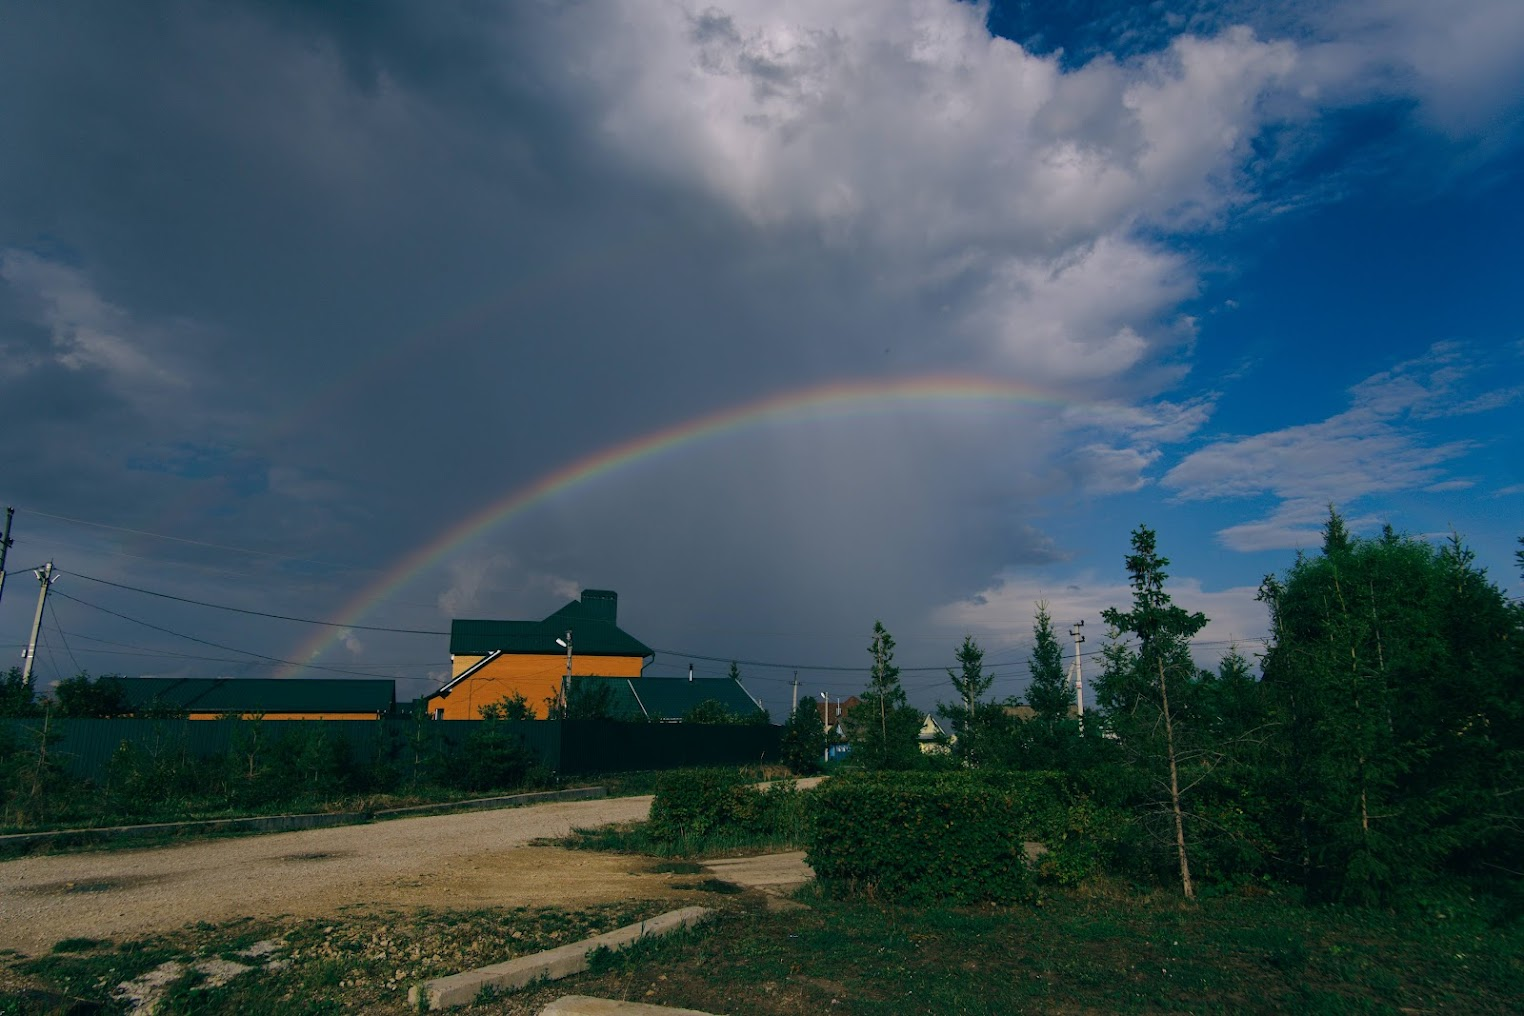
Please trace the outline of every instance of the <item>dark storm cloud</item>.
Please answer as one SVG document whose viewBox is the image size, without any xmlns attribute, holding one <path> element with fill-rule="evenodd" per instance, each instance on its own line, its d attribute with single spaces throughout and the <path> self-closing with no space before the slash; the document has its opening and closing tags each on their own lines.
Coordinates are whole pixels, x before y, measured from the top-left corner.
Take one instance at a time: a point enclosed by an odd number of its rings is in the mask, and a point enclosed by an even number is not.
<svg viewBox="0 0 1524 1016">
<path fill-rule="evenodd" d="M 1296 45 L 1189 19 L 1115 59 L 1061 63 L 990 41 L 975 6 L 774 8 L 738 2 L 706 15 L 664 5 L 210 4 L 7 5 L 0 43 L 0 349 L 0 396 L 10 456 L 0 494 L 22 506 L 29 547 L 55 542 L 76 570 L 211 600 L 329 618 L 414 549 L 538 478 L 660 429 L 813 384 L 958 371 L 1046 390 L 1052 399 L 1137 405 L 1185 375 L 1196 327 L 1180 308 L 1201 289 L 1194 259 L 1162 238 L 1215 227 L 1248 204 L 1279 148 L 1252 141 L 1310 116 L 1304 92 L 1335 77 L 1324 64 L 1309 70 Z M 1187 439 L 1211 412 L 1208 398 L 1171 428 L 1142 419 L 1098 433 L 1049 406 L 960 415 L 884 406 L 859 418 L 762 426 L 639 464 L 570 490 L 436 562 L 377 606 L 370 621 L 431 628 L 458 610 L 536 615 L 580 584 L 615 586 L 642 635 L 717 654 L 789 649 L 759 631 L 810 631 L 848 640 L 878 615 L 912 626 L 1005 570 L 1063 561 L 1044 513 L 1143 485 L 1161 446 Z M 122 598 L 123 610 L 278 657 L 305 641 L 300 631 Z M 327 663 L 379 667 L 445 657 L 443 644 L 360 632 L 333 640 Z M 100 638 L 165 641 L 95 617 Z M 159 534 L 82 528 L 34 511 Z"/>
</svg>

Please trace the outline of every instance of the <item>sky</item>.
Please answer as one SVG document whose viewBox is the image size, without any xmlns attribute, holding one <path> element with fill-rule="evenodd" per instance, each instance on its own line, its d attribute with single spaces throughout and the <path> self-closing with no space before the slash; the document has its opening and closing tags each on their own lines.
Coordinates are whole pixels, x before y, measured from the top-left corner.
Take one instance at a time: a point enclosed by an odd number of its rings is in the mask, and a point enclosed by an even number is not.
<svg viewBox="0 0 1524 1016">
<path fill-rule="evenodd" d="M 1524 315 L 1518 299 L 1524 220 L 1524 7 L 1515 0 L 968 4 L 949 0 L 610 0 L 598 3 L 0 3 L 0 504 L 16 508 L 0 614 L 0 649 L 19 664 L 40 589 L 29 568 L 55 563 L 36 666 L 40 687 L 80 670 L 150 676 L 389 676 L 410 700 L 446 675 L 451 618 L 542 618 L 587 586 L 618 591 L 621 627 L 658 650 L 648 676 L 723 675 L 731 659 L 776 719 L 800 696 L 861 691 L 874 620 L 890 628 L 913 702 L 952 698 L 944 672 L 965 632 L 981 641 L 1001 698 L 1023 691 L 1035 603 L 1045 600 L 1061 633 L 1083 620 L 1087 654 L 1105 643 L 1100 610 L 1129 603 L 1123 560 L 1135 526 L 1156 529 L 1176 603 L 1211 617 L 1194 650 L 1208 667 L 1233 643 L 1251 658 L 1267 631 L 1257 585 L 1316 547 L 1331 503 L 1358 534 L 1461 535 L 1500 587 L 1521 588 L 1513 554 L 1524 524 Z"/>
</svg>

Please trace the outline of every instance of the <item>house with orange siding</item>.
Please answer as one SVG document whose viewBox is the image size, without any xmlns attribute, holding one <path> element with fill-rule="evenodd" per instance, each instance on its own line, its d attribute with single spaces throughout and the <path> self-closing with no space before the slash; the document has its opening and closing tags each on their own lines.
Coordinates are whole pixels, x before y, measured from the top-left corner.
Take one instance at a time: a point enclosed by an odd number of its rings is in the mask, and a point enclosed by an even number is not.
<svg viewBox="0 0 1524 1016">
<path fill-rule="evenodd" d="M 538 718 L 548 718 L 553 704 L 563 698 L 562 682 L 570 662 L 572 675 L 638 679 L 655 652 L 617 626 L 617 592 L 587 589 L 579 597 L 540 621 L 492 620 L 453 620 L 450 634 L 451 679 L 424 699 L 429 716 L 438 719 L 480 719 L 480 708 L 513 695 L 521 695 Z"/>
</svg>

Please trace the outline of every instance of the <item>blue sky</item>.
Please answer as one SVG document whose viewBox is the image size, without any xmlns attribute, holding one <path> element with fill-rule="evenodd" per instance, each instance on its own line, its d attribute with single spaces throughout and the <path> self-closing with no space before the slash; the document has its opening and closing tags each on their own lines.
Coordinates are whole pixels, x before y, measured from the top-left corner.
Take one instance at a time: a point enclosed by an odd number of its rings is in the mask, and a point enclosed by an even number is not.
<svg viewBox="0 0 1524 1016">
<path fill-rule="evenodd" d="M 11 142 L 0 166 L 0 420 L 9 438 L 0 502 L 17 507 L 12 569 L 52 558 L 63 571 L 38 670 L 268 677 L 311 644 L 311 628 L 199 607 L 183 599 L 330 621 L 413 549 L 563 465 L 707 413 L 822 384 L 969 374 L 1049 392 L 1050 404 L 913 408 L 759 426 L 572 487 L 426 567 L 363 617 L 369 626 L 434 629 L 457 617 L 543 617 L 582 586 L 617 588 L 625 627 L 662 652 L 651 673 L 684 674 L 691 655 L 799 664 L 804 691 L 850 691 L 875 618 L 897 635 L 906 667 L 945 667 L 965 630 L 989 647 L 1001 696 L 1020 692 L 1034 600 L 1047 598 L 1061 626 L 1084 618 L 1097 650 L 1100 609 L 1126 599 L 1122 558 L 1134 525 L 1157 528 L 1181 604 L 1212 616 L 1198 658 L 1265 634 L 1254 587 L 1310 546 L 1330 500 L 1363 532 L 1461 533 L 1501 585 L 1519 589 L 1512 553 L 1524 526 L 1524 321 L 1516 297 L 1524 207 L 1524 8 L 1514 1 L 969 5 L 947 1 L 632 3 L 459 8 L 396 3 L 343 13 L 292 3 L 1 6 L 0 123 Z M 427 690 L 449 664 L 443 638 L 351 630 L 304 664 L 399 677 L 401 698 Z M 0 607 L 0 645 L 24 640 L 36 582 L 12 574 Z M 779 713 L 791 668 L 746 667 L 747 684 Z M 906 674 L 917 702 L 945 695 L 935 669 Z M 173 601 L 93 583 L 84 575 L 170 594 Z"/>
</svg>

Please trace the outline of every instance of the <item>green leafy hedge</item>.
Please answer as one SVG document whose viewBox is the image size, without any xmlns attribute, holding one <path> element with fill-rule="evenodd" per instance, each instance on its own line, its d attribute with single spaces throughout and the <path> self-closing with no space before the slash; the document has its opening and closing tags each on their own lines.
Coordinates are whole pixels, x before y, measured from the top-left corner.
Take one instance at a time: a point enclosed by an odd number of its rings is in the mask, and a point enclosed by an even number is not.
<svg viewBox="0 0 1524 1016">
<path fill-rule="evenodd" d="M 1078 881 L 1098 871 L 1105 844 L 1095 837 L 1098 816 L 1089 803 L 1077 798 L 1058 773 L 959 772 L 951 773 L 877 773 L 833 778 L 811 793 L 807 859 L 826 887 L 838 892 L 870 891 L 890 898 L 943 898 L 959 902 L 1016 902 L 1031 899 L 1033 873 L 1023 847 L 1028 840 L 1044 843 L 1050 850 L 1040 861 L 1040 873 L 1062 882 Z"/>
<path fill-rule="evenodd" d="M 713 836 L 800 838 L 803 828 L 803 796 L 792 781 L 779 783 L 763 791 L 753 780 L 734 770 L 710 769 L 669 771 L 658 778 L 648 828 L 653 839 L 671 843 L 691 843 Z"/>
</svg>

